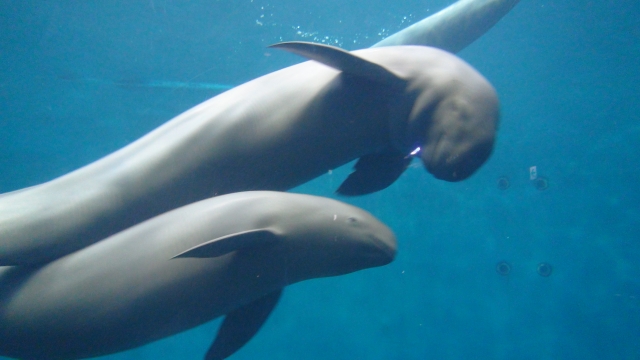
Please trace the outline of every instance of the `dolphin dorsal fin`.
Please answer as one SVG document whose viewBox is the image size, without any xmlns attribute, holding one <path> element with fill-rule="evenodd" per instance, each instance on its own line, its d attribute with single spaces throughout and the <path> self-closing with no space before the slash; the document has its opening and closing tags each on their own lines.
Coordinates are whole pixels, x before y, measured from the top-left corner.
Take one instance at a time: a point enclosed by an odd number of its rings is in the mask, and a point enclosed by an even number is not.
<svg viewBox="0 0 640 360">
<path fill-rule="evenodd" d="M 280 49 L 290 52 L 321 63 L 350 75 L 375 81 L 381 83 L 401 86 L 405 84 L 404 80 L 382 66 L 359 57 L 345 50 L 335 47 L 327 45 L 308 42 L 303 42 L 294 41 L 290 42 L 284 42 L 271 45 L 268 47 Z"/>
<path fill-rule="evenodd" d="M 235 251 L 255 246 L 260 246 L 274 243 L 278 238 L 277 234 L 268 229 L 255 229 L 226 235 L 195 246 L 174 256 L 172 259 L 179 258 L 211 258 L 221 256 L 229 253 Z"/>
<path fill-rule="evenodd" d="M 205 360 L 220 360 L 225 359 L 234 353 L 242 347 L 255 335 L 265 322 L 275 307 L 282 293 L 282 288 L 271 293 L 250 303 L 240 307 L 227 314 L 222 324 L 214 341 L 210 347 L 205 357 Z"/>
</svg>

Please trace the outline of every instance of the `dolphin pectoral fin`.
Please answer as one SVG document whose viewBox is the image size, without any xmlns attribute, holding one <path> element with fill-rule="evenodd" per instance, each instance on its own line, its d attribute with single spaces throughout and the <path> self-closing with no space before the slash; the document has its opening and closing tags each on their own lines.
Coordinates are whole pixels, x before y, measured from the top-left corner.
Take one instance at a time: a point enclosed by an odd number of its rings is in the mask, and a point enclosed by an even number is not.
<svg viewBox="0 0 640 360">
<path fill-rule="evenodd" d="M 222 360 L 233 354 L 243 346 L 255 335 L 265 322 L 275 307 L 282 293 L 282 288 L 239 308 L 227 314 L 222 324 L 214 341 L 210 347 L 205 357 L 206 360 Z"/>
<path fill-rule="evenodd" d="M 354 166 L 354 170 L 340 186 L 336 192 L 341 195 L 350 196 L 362 195 L 372 193 L 383 189 L 391 185 L 404 172 L 411 162 L 412 157 L 395 151 L 390 152 L 366 155 L 360 158 Z"/>
<path fill-rule="evenodd" d="M 179 258 L 209 258 L 221 256 L 234 251 L 254 246 L 260 246 L 277 241 L 278 237 L 274 232 L 268 229 L 256 229 L 228 235 L 211 240 L 191 248 L 174 256 L 172 259 Z"/>
<path fill-rule="evenodd" d="M 290 52 L 321 63 L 350 75 L 359 77 L 386 84 L 401 86 L 405 86 L 405 81 L 387 69 L 377 64 L 364 59 L 342 49 L 328 45 L 305 42 L 291 41 L 293 42 L 284 42 L 271 45 L 268 47 L 280 49 Z"/>
</svg>

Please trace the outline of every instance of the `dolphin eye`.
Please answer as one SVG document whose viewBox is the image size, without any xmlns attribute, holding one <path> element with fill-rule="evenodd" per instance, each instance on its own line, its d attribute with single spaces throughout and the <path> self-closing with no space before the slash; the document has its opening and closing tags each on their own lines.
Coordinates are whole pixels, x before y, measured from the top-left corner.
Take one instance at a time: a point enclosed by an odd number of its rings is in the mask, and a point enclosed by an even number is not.
<svg viewBox="0 0 640 360">
<path fill-rule="evenodd" d="M 348 217 L 347 220 L 348 223 L 353 224 L 357 222 L 357 219 L 354 217 Z"/>
</svg>

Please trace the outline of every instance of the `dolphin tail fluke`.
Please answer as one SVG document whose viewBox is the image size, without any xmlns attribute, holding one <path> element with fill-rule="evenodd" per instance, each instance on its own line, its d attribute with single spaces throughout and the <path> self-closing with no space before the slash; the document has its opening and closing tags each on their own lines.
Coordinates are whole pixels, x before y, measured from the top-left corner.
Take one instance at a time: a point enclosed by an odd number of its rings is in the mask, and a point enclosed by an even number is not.
<svg viewBox="0 0 640 360">
<path fill-rule="evenodd" d="M 214 341 L 205 356 L 205 360 L 221 360 L 225 359 L 234 353 L 247 343 L 258 331 L 265 322 L 275 307 L 282 293 L 282 288 L 239 308 L 233 311 L 226 316 L 222 324 Z"/>
<path fill-rule="evenodd" d="M 361 157 L 355 165 L 354 170 L 340 186 L 336 192 L 341 195 L 350 196 L 362 195 L 372 193 L 383 189 L 389 186 L 398 179 L 410 164 L 412 157 L 396 151 L 391 151 L 386 153 L 371 154 Z"/>
<path fill-rule="evenodd" d="M 454 53 L 460 51 L 488 31 L 521 0 L 461 0 L 438 12 L 400 31 L 377 43 L 373 47 L 408 45 L 419 45 L 436 47 Z"/>
</svg>

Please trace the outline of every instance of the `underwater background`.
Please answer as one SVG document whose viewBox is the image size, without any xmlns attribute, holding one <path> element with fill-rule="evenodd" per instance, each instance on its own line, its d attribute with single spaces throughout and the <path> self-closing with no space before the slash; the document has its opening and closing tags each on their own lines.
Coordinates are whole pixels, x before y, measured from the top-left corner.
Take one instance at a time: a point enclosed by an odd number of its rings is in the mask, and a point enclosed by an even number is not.
<svg viewBox="0 0 640 360">
<path fill-rule="evenodd" d="M 258 335 L 230 359 L 640 359 L 640 69 L 640 2 L 629 0 L 522 1 L 489 32 L 458 54 L 490 80 L 500 95 L 502 113 L 497 145 L 491 158 L 472 178 L 456 184 L 435 180 L 416 160 L 404 175 L 390 187 L 373 195 L 341 199 L 370 211 L 393 229 L 399 240 L 399 253 L 393 264 L 340 277 L 306 281 L 287 288 L 278 306 Z M 349 50 L 364 48 L 454 2 L 441 0 L 341 0 L 321 1 L 265 0 L 219 1 L 121 0 L 99 1 L 19 1 L 0 1 L 0 193 L 35 185 L 72 171 L 128 144 L 178 114 L 228 88 L 303 60 L 265 47 L 283 40 L 303 40 L 329 43 Z M 153 344 L 99 359 L 202 359 L 219 324 L 218 320 Z M 292 191 L 331 197 L 350 170 L 351 163 Z M 507 275 L 497 272 L 501 261 L 511 266 Z M 546 263 L 551 274 L 539 275 L 540 263 Z M 531 167 L 536 166 L 539 181 L 530 180 Z"/>
</svg>

